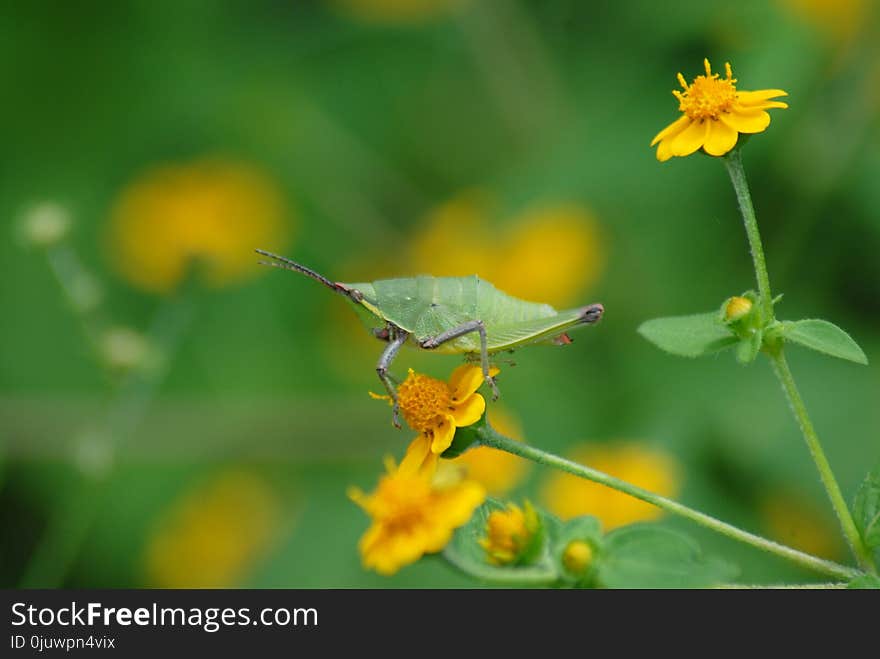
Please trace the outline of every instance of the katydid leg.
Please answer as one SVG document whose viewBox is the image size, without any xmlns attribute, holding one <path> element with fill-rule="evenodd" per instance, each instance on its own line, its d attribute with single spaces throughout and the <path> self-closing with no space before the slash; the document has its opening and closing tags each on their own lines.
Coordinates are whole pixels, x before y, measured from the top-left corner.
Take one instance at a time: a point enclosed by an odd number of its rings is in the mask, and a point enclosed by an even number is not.
<svg viewBox="0 0 880 659">
<path fill-rule="evenodd" d="M 435 349 L 442 344 L 472 332 L 478 332 L 480 337 L 480 358 L 482 371 L 485 382 L 491 389 L 493 393 L 493 400 L 497 400 L 499 396 L 499 391 L 489 372 L 489 362 L 487 336 L 484 324 L 481 320 L 472 320 L 431 337 L 420 340 L 420 347 L 429 350 Z"/>
<path fill-rule="evenodd" d="M 376 369 L 378 375 L 392 401 L 392 422 L 395 427 L 400 428 L 401 426 L 399 419 L 399 402 L 396 388 L 388 372 L 391 364 L 402 346 L 406 341 L 409 335 L 408 333 L 398 328 L 394 328 L 391 333 L 389 342 L 379 359 Z"/>
</svg>

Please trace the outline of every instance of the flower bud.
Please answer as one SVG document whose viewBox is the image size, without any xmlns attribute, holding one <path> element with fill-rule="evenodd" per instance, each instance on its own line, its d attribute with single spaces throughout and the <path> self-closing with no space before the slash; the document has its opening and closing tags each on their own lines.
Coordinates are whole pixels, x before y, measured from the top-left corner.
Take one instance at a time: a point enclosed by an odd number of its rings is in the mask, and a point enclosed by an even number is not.
<svg viewBox="0 0 880 659">
<path fill-rule="evenodd" d="M 754 306 L 752 300 L 746 297 L 739 296 L 735 296 L 728 299 L 724 307 L 724 319 L 728 322 L 734 322 L 743 318 L 749 314 Z"/>
<path fill-rule="evenodd" d="M 64 238 L 71 224 L 70 217 L 66 209 L 57 203 L 51 202 L 43 202 L 28 209 L 21 221 L 21 236 L 27 244 L 39 247 L 48 247 L 57 243 Z"/>
<path fill-rule="evenodd" d="M 541 520 L 531 503 L 527 501 L 522 508 L 510 502 L 506 508 L 492 511 L 488 517 L 486 525 L 486 536 L 478 542 L 486 552 L 489 562 L 498 565 L 527 564 L 534 556 L 543 538 Z"/>
<path fill-rule="evenodd" d="M 591 567 L 593 556 L 593 548 L 589 543 L 583 540 L 572 540 L 564 549 L 562 557 L 562 562 L 566 570 L 575 576 L 580 577 L 586 574 Z"/>
<path fill-rule="evenodd" d="M 114 327 L 105 332 L 101 341 L 101 350 L 105 361 L 111 368 L 126 371 L 143 365 L 149 353 L 149 343 L 143 335 L 132 329 L 125 327 Z"/>
</svg>

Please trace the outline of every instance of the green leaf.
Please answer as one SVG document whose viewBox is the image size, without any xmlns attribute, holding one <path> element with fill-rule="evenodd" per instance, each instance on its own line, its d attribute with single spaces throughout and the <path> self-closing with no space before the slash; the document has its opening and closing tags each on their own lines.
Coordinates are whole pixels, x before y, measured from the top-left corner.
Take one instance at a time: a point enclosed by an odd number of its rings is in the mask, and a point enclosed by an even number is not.
<svg viewBox="0 0 880 659">
<path fill-rule="evenodd" d="M 862 537 L 869 549 L 875 550 L 880 549 L 880 465 L 877 465 L 867 476 L 860 486 L 854 499 L 853 510 L 855 522 Z"/>
<path fill-rule="evenodd" d="M 703 314 L 655 319 L 644 322 L 637 330 L 644 338 L 663 350 L 676 355 L 688 357 L 696 357 L 720 351 L 736 344 L 738 339 L 719 318 L 717 311 Z"/>
<path fill-rule="evenodd" d="M 736 352 L 737 361 L 743 364 L 747 364 L 753 362 L 756 358 L 761 349 L 763 333 L 759 330 L 756 330 L 746 338 L 741 339 L 738 344 Z"/>
<path fill-rule="evenodd" d="M 865 354 L 855 341 L 843 330 L 832 323 L 817 318 L 797 321 L 787 321 L 783 323 L 782 336 L 786 340 L 828 355 L 866 365 L 869 363 Z"/>
<path fill-rule="evenodd" d="M 488 563 L 484 548 L 478 543 L 486 534 L 486 526 L 489 515 L 492 511 L 507 509 L 504 503 L 494 499 L 488 499 L 485 503 L 477 509 L 468 522 L 457 530 L 452 539 L 443 552 L 444 557 L 454 566 L 469 575 L 489 584 L 516 586 L 550 586 L 558 580 L 559 576 L 556 564 L 550 554 L 550 548 L 559 531 L 560 521 L 554 517 L 538 509 L 544 529 L 544 537 L 534 562 L 527 565 L 513 566 L 499 566 Z"/>
<path fill-rule="evenodd" d="M 847 585 L 847 589 L 880 589 L 880 576 L 869 574 L 865 574 L 851 580 Z"/>
<path fill-rule="evenodd" d="M 636 524 L 617 529 L 606 536 L 598 572 L 598 583 L 609 588 L 693 588 L 713 586 L 732 579 L 738 572 L 736 567 L 720 559 L 704 556 L 696 542 L 687 535 L 656 525 Z"/>
</svg>

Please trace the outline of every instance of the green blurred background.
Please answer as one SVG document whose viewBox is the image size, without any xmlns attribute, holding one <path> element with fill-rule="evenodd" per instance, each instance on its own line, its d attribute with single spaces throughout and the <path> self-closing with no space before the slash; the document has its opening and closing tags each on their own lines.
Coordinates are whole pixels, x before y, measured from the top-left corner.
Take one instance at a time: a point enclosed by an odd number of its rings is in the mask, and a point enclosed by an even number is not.
<svg viewBox="0 0 880 659">
<path fill-rule="evenodd" d="M 707 56 L 719 71 L 729 59 L 742 89 L 784 88 L 791 103 L 745 149 L 745 159 L 782 318 L 825 317 L 848 329 L 873 361 L 867 369 L 793 348 L 789 358 L 846 497 L 880 456 L 880 123 L 880 42 L 875 3 L 868 0 L 747 2 L 582 2 L 578 0 L 348 0 L 339 2 L 7 2 L 2 10 L 3 130 L 0 307 L 0 571 L 3 586 L 460 587 L 472 584 L 435 556 L 386 579 L 361 569 L 356 545 L 369 520 L 346 496 L 347 486 L 373 489 L 387 453 L 400 457 L 413 433 L 390 428 L 388 408 L 368 398 L 381 345 L 366 335 L 344 301 L 293 273 L 251 269 L 253 247 L 275 249 L 342 281 L 393 275 L 479 273 L 510 292 L 563 306 L 602 301 L 607 317 L 564 348 L 536 347 L 516 354 L 516 367 L 502 365 L 500 413 L 532 444 L 565 454 L 576 446 L 634 444 L 663 452 L 679 465 L 676 488 L 684 502 L 736 524 L 834 559 L 848 561 L 814 468 L 767 363 L 739 366 L 730 353 L 696 361 L 663 355 L 634 332 L 648 318 L 709 310 L 753 285 L 751 258 L 722 163 L 701 155 L 658 164 L 648 141 L 677 115 L 675 74 L 698 75 Z M 667 520 L 738 564 L 745 583 L 819 578 L 677 520 Z M 458 360 L 411 351 L 396 362 L 445 379 Z M 187 253 L 202 258 L 192 277 L 150 275 L 144 263 L 183 260 Z M 548 471 L 532 467 L 506 494 L 540 501 Z M 212 272 L 211 259 L 232 263 L 228 272 Z M 63 240 L 51 235 L 70 220 Z"/>
</svg>

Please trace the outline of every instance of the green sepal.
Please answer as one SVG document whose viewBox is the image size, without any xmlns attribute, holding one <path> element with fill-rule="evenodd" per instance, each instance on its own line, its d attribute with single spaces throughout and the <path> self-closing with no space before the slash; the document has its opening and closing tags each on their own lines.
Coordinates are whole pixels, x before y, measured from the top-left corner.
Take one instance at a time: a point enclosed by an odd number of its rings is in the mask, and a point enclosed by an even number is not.
<svg viewBox="0 0 880 659">
<path fill-rule="evenodd" d="M 488 517 L 492 511 L 507 509 L 506 503 L 490 498 L 475 511 L 470 520 L 456 531 L 444 550 L 443 555 L 449 563 L 463 572 L 479 580 L 490 584 L 514 586 L 551 586 L 559 580 L 559 572 L 556 564 L 551 555 L 551 550 L 560 531 L 561 522 L 553 516 L 538 508 L 535 509 L 541 521 L 541 531 L 538 535 L 537 546 L 526 550 L 531 556 L 531 563 L 512 566 L 499 566 L 488 562 L 485 549 L 480 545 L 480 540 L 485 537 Z"/>
<path fill-rule="evenodd" d="M 730 580 L 738 574 L 738 568 L 720 558 L 704 556 L 698 544 L 688 535 L 654 524 L 634 524 L 614 530 L 605 536 L 601 558 L 596 575 L 599 585 L 609 588 L 695 588 L 715 586 Z"/>
<path fill-rule="evenodd" d="M 753 362 L 761 350 L 763 338 L 763 332 L 760 330 L 753 330 L 747 337 L 740 339 L 736 349 L 736 357 L 738 362 L 742 364 L 747 364 Z"/>
<path fill-rule="evenodd" d="M 880 465 L 876 465 L 874 469 L 869 472 L 857 491 L 853 504 L 853 510 L 854 520 L 865 544 L 880 559 Z"/>
<path fill-rule="evenodd" d="M 647 321 L 638 328 L 638 333 L 655 345 L 665 351 L 675 355 L 687 357 L 697 357 L 714 353 L 732 347 L 738 342 L 738 338 L 719 317 L 716 311 L 707 313 L 684 316 L 660 318 Z"/>
<path fill-rule="evenodd" d="M 784 321 L 781 325 L 781 336 L 787 342 L 791 342 L 831 356 L 861 364 L 868 365 L 868 360 L 865 354 L 856 342 L 843 330 L 832 323 L 819 319 L 807 319 L 798 321 Z"/>
<path fill-rule="evenodd" d="M 865 574 L 851 580 L 847 585 L 847 589 L 880 589 L 880 577 L 872 574 Z"/>
<path fill-rule="evenodd" d="M 479 421 L 469 426 L 456 428 L 452 443 L 441 455 L 442 458 L 447 459 L 456 458 L 468 450 L 476 447 L 480 445 L 479 430 L 487 423 L 485 414 Z"/>
<path fill-rule="evenodd" d="M 600 521 L 594 516 L 587 515 L 574 518 L 563 524 L 554 543 L 552 554 L 557 564 L 557 568 L 563 580 L 571 585 L 581 587 L 587 587 L 593 584 L 596 568 L 601 559 L 602 551 L 602 530 Z M 570 572 L 564 564 L 563 557 L 566 549 L 572 541 L 583 541 L 590 545 L 593 552 L 592 563 L 583 574 L 575 574 Z"/>
</svg>

